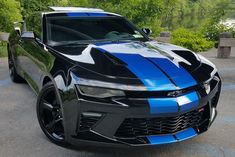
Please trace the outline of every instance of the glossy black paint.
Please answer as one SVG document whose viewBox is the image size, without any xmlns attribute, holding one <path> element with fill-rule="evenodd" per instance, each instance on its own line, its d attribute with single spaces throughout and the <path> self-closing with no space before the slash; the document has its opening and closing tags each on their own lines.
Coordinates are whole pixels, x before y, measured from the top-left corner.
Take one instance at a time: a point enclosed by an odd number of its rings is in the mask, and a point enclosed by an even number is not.
<svg viewBox="0 0 235 157">
<path fill-rule="evenodd" d="M 9 53 L 12 57 L 17 69 L 17 73 L 25 79 L 36 93 L 37 95 L 47 82 L 52 82 L 56 88 L 62 109 L 64 119 L 65 135 L 65 139 L 70 143 L 75 144 L 82 140 L 95 141 L 107 143 L 111 143 L 133 145 L 146 145 L 148 140 L 144 138 L 138 139 L 119 139 L 114 137 L 117 130 L 125 118 L 157 117 L 150 114 L 147 98 L 156 97 L 167 97 L 167 90 L 155 92 L 146 90 L 143 83 L 133 72 L 128 69 L 126 63 L 112 55 L 110 52 L 101 50 L 101 45 L 108 45 L 113 49 L 117 49 L 124 46 L 127 52 L 134 49 L 138 52 L 140 48 L 158 53 L 168 58 L 173 62 L 181 66 L 189 72 L 197 82 L 196 86 L 180 89 L 186 93 L 192 89 L 198 91 L 200 98 L 200 103 L 199 108 L 205 107 L 207 114 L 206 121 L 197 128 L 199 134 L 203 132 L 211 125 L 212 120 L 211 117 L 212 107 L 216 107 L 221 87 L 221 82 L 215 66 L 205 59 L 188 50 L 173 45 L 155 42 L 150 40 L 146 42 L 137 41 L 98 43 L 98 44 L 50 47 L 46 43 L 46 18 L 52 14 L 45 14 L 42 18 L 43 33 L 42 42 L 40 39 L 30 40 L 25 40 L 18 35 L 15 31 L 11 33 L 9 41 Z M 103 82 L 107 82 L 114 85 L 118 85 L 123 84 L 132 86 L 134 90 L 125 90 L 126 97 L 101 100 L 84 96 L 77 90 L 78 78 Z M 85 112 L 94 112 L 102 115 L 95 126 L 91 129 L 80 131 L 79 126 L 80 126 L 81 116 Z M 211 79 L 215 82 L 210 94 L 205 93 L 202 84 Z M 165 114 L 156 116 L 163 117 L 174 116 L 170 114 Z M 86 49 L 91 49 L 87 54 Z M 217 75 L 217 79 L 213 78 Z M 215 102 L 211 101 L 215 98 Z"/>
</svg>

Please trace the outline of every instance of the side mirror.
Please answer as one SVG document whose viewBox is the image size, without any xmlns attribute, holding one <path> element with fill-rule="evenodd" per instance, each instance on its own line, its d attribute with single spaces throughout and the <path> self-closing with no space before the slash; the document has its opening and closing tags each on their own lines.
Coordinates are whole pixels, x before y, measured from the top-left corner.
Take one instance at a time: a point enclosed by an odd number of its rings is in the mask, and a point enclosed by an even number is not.
<svg viewBox="0 0 235 157">
<path fill-rule="evenodd" d="M 152 34 L 152 30 L 148 28 L 142 28 L 142 31 L 148 36 L 150 36 Z"/>
<path fill-rule="evenodd" d="M 35 36 L 33 32 L 23 32 L 21 36 L 21 39 L 24 40 L 35 40 Z"/>
<path fill-rule="evenodd" d="M 21 31 L 20 27 L 16 27 L 14 28 L 18 35 L 21 36 Z"/>
<path fill-rule="evenodd" d="M 20 25 L 23 25 L 24 29 L 23 31 L 26 31 L 26 25 L 24 21 L 18 21 L 14 22 L 14 29 L 21 37 L 21 30 Z"/>
</svg>

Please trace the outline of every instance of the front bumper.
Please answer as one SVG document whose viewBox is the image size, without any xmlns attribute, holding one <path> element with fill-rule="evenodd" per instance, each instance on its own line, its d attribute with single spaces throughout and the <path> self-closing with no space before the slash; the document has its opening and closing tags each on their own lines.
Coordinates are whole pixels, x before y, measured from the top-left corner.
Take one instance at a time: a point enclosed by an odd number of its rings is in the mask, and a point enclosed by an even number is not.
<svg viewBox="0 0 235 157">
<path fill-rule="evenodd" d="M 69 94 L 65 94 L 63 97 L 64 102 L 63 104 L 63 108 L 65 131 L 65 137 L 68 142 L 75 145 L 79 144 L 82 141 L 99 142 L 109 144 L 123 144 L 131 146 L 135 146 L 154 145 L 172 143 L 182 141 L 196 136 L 206 131 L 213 122 L 217 114 L 216 108 L 221 90 L 221 82 L 219 78 L 211 83 L 211 90 L 208 95 L 201 86 L 195 87 L 194 91 L 198 94 L 198 104 L 195 106 L 190 105 L 191 108 L 187 108 L 183 110 L 179 110 L 175 112 L 151 113 L 147 98 L 125 98 L 125 100 L 117 100 L 120 102 L 111 104 L 103 102 L 98 102 L 91 100 L 81 98 L 76 89 L 70 90 Z M 66 95 L 70 95 L 70 98 L 65 98 Z M 129 105 L 121 105 L 121 103 L 125 104 Z"/>
</svg>

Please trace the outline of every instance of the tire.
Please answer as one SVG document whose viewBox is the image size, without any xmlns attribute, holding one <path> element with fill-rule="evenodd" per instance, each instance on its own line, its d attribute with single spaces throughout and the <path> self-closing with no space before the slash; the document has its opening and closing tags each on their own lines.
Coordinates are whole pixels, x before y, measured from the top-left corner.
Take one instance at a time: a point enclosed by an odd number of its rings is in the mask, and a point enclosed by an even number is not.
<svg viewBox="0 0 235 157">
<path fill-rule="evenodd" d="M 41 128 L 44 133 L 48 138 L 50 141 L 60 146 L 67 147 L 70 145 L 65 141 L 64 131 L 63 118 L 62 113 L 61 106 L 58 100 L 58 97 L 55 91 L 55 88 L 53 84 L 49 82 L 43 87 L 39 94 L 37 102 L 37 116 L 39 124 Z"/>
<path fill-rule="evenodd" d="M 8 55 L 8 61 L 9 73 L 11 80 L 15 83 L 23 83 L 26 81 L 20 76 L 19 76 L 16 70 L 16 68 L 14 62 L 12 58 L 12 56 L 9 52 Z"/>
</svg>

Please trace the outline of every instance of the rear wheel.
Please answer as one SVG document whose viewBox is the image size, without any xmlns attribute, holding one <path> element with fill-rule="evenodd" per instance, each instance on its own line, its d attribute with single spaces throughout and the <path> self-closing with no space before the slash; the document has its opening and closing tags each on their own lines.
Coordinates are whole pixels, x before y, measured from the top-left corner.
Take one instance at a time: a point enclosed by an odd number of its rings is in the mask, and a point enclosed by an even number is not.
<svg viewBox="0 0 235 157">
<path fill-rule="evenodd" d="M 20 76 L 17 74 L 16 68 L 14 62 L 12 58 L 12 56 L 9 52 L 8 55 L 8 60 L 9 74 L 12 81 L 16 83 L 23 83 L 24 81 L 24 79 Z"/>
<path fill-rule="evenodd" d="M 65 140 L 64 130 L 63 117 L 60 103 L 59 103 L 57 95 L 55 89 L 54 85 L 51 83 L 49 83 L 44 86 L 39 95 L 37 105 L 37 115 L 40 126 L 42 130 L 49 139 L 54 143 L 61 146 L 68 146 L 68 144 Z"/>
</svg>

